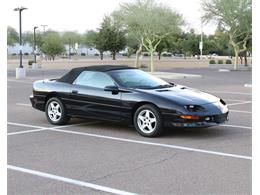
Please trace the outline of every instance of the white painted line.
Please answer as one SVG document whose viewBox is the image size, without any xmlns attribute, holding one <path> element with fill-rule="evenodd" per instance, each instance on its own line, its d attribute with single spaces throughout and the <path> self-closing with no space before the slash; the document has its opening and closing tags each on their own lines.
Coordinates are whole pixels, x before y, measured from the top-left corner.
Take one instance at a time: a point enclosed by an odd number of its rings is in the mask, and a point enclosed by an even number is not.
<svg viewBox="0 0 260 195">
<path fill-rule="evenodd" d="M 95 134 L 85 133 L 73 131 L 64 130 L 56 129 L 51 129 L 49 130 L 54 131 L 72 134 L 81 135 L 92 137 L 102 138 L 105 139 L 121 141 L 121 142 L 136 143 L 145 145 L 149 145 L 162 147 L 176 149 L 189 151 L 203 153 L 221 156 L 237 158 L 241 159 L 252 160 L 252 157 L 248 156 L 234 154 L 228 153 L 219 152 L 207 150 L 193 148 L 166 144 L 150 142 L 135 140 L 122 138 L 107 136 Z"/>
<path fill-rule="evenodd" d="M 226 125 L 222 124 L 224 125 L 220 125 L 218 126 L 229 127 L 235 128 L 248 129 L 252 129 L 252 127 L 245 126 L 231 125 Z"/>
<path fill-rule="evenodd" d="M 243 102 L 235 103 L 227 104 L 227 106 L 230 106 L 239 105 L 252 103 L 252 101 L 245 101 L 247 102 Z"/>
<path fill-rule="evenodd" d="M 31 130 L 19 131 L 17 132 L 7 133 L 8 136 L 12 135 L 23 134 L 28 133 L 37 132 L 45 130 L 49 130 L 47 129 L 43 129 L 45 128 L 41 129 L 35 129 Z"/>
<path fill-rule="evenodd" d="M 228 94 L 241 95 L 250 95 L 250 96 L 253 94 L 249 93 L 236 92 L 222 91 L 208 91 L 206 92 L 213 93 L 219 93 Z"/>
<path fill-rule="evenodd" d="M 252 88 L 252 84 L 244 84 L 244 87 Z"/>
<path fill-rule="evenodd" d="M 30 104 L 18 103 L 16 103 L 16 105 L 21 106 L 32 107 L 32 105 Z"/>
<path fill-rule="evenodd" d="M 219 72 L 230 72 L 230 70 L 228 69 L 219 69 Z"/>
<path fill-rule="evenodd" d="M 9 79 L 6 81 L 11 82 L 15 82 L 29 84 L 33 84 L 33 80 L 32 82 L 29 82 L 18 80 Z"/>
<path fill-rule="evenodd" d="M 72 127 L 76 126 L 85 125 L 89 125 L 98 123 L 97 121 L 94 121 L 90 122 L 82 123 L 67 125 L 52 127 L 45 127 L 29 125 L 17 123 L 14 123 L 8 122 L 9 125 L 23 126 L 26 127 L 32 127 L 36 128 L 36 129 L 21 131 L 9 133 L 7 133 L 8 136 L 13 135 L 23 134 L 28 133 L 37 132 L 45 130 L 57 129 L 62 128 Z"/>
<path fill-rule="evenodd" d="M 159 146 L 169 148 L 179 149 L 184 150 L 196 152 L 211 154 L 222 156 L 234 157 L 235 158 L 247 159 L 251 160 L 253 158 L 252 157 L 240 155 L 233 154 L 220 152 L 213 151 L 200 149 L 186 147 L 174 145 L 165 144 L 150 142 L 134 140 L 114 137 L 101 135 L 95 134 L 86 133 L 57 129 L 62 127 L 62 126 L 54 127 L 49 127 L 51 128 L 46 127 L 36 126 L 24 124 L 8 122 L 8 124 L 20 126 L 33 127 L 39 128 L 34 130 L 28 130 L 32 132 L 35 131 L 49 130 L 52 131 L 68 133 L 73 134 L 95 137 L 113 140 L 121 141 L 126 142 L 143 144 L 148 145 Z M 251 129 L 251 127 L 240 126 L 232 125 L 221 125 L 219 126 L 231 127 L 249 129 Z M 96 123 L 94 120 L 93 122 L 76 124 L 64 126 L 63 127 L 69 127 L 76 126 L 84 124 L 91 124 Z M 19 132 L 16 133 L 19 134 Z"/>
<path fill-rule="evenodd" d="M 136 194 L 129 192 L 124 191 L 108 187 L 94 184 L 85 182 L 60 176 L 43 172 L 38 171 L 30 169 L 28 169 L 11 165 L 7 165 L 7 167 L 8 169 L 16 171 L 30 174 L 58 181 L 73 184 L 79 186 L 81 186 L 93 189 L 104 192 L 113 193 L 111 194 L 128 195 L 136 195 Z"/>
<path fill-rule="evenodd" d="M 100 122 L 97 121 L 93 121 L 91 122 L 87 122 L 75 124 L 67 125 L 58 126 L 50 128 L 48 129 L 55 129 L 64 128 L 77 126 L 86 125 L 96 124 Z"/>
<path fill-rule="evenodd" d="M 247 111 L 233 110 L 228 110 L 231 112 L 236 112 L 241 113 L 252 114 L 252 112 Z"/>
<path fill-rule="evenodd" d="M 249 100 L 243 100 L 229 99 L 224 99 L 224 101 L 229 101 L 240 102 L 244 102 Z"/>
<path fill-rule="evenodd" d="M 8 125 L 13 125 L 17 126 L 30 127 L 39 129 L 43 129 L 44 128 L 45 129 L 50 127 L 35 126 L 35 125 L 24 124 L 11 122 L 7 122 Z"/>
</svg>

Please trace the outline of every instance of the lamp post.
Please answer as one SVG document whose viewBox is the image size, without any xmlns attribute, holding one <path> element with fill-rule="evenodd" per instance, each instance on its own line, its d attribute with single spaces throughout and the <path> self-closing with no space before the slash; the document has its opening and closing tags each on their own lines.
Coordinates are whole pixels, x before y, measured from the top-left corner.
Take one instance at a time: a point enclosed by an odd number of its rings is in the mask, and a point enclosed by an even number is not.
<svg viewBox="0 0 260 195">
<path fill-rule="evenodd" d="M 14 11 L 19 11 L 19 36 L 20 52 L 20 63 L 19 68 L 23 68 L 22 61 L 22 20 L 21 13 L 22 11 L 28 9 L 24 7 L 17 7 L 19 8 L 15 8 Z"/>
<path fill-rule="evenodd" d="M 202 59 L 203 49 L 203 23 L 201 18 L 201 38 L 199 46 L 200 52 L 200 59 Z"/>
<path fill-rule="evenodd" d="M 21 14 L 23 10 L 28 9 L 24 7 L 18 7 L 13 10 L 15 11 L 19 11 L 19 41 L 20 47 L 19 51 L 20 57 L 20 64 L 18 68 L 16 68 L 16 79 L 23 78 L 27 77 L 26 76 L 26 71 L 24 67 L 23 69 L 22 60 L 22 54 L 23 56 L 22 51 L 22 19 Z"/>
<path fill-rule="evenodd" d="M 71 39 L 69 37 L 69 59 L 71 59 Z"/>
<path fill-rule="evenodd" d="M 34 63 L 38 63 L 36 61 L 36 37 L 35 30 L 39 27 L 35 26 L 34 29 Z"/>
</svg>

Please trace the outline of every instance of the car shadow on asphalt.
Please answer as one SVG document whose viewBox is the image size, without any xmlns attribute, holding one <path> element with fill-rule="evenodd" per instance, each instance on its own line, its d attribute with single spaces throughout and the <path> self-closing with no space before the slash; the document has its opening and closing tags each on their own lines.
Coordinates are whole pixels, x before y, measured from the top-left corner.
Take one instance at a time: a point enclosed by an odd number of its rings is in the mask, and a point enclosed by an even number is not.
<svg viewBox="0 0 260 195">
<path fill-rule="evenodd" d="M 216 127 L 202 128 L 182 128 L 164 127 L 164 131 L 162 135 L 156 138 L 183 138 L 206 139 L 213 138 L 224 137 L 238 133 L 240 132 L 238 131 L 233 131 L 224 127 L 218 126 L 214 126 Z M 100 134 L 100 130 L 108 132 L 117 135 L 119 134 L 117 133 L 128 134 L 132 136 L 135 134 L 138 135 L 133 125 L 127 125 L 122 123 L 105 121 L 95 121 L 98 122 L 90 125 L 87 124 L 87 123 L 92 121 L 94 120 L 84 119 L 72 119 L 69 124 L 86 123 L 86 124 L 86 128 L 91 127 L 92 131 L 90 132 L 95 133 L 95 131 Z M 84 124 L 80 126 L 83 127 L 85 126 Z"/>
</svg>

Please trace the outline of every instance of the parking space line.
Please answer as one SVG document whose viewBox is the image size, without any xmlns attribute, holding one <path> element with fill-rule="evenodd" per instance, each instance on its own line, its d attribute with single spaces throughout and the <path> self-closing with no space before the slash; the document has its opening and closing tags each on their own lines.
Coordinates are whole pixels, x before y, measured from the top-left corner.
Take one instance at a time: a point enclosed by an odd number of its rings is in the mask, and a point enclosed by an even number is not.
<svg viewBox="0 0 260 195">
<path fill-rule="evenodd" d="M 8 125 L 22 126 L 25 127 L 30 127 L 39 129 L 48 128 L 48 127 L 37 126 L 33 125 L 25 124 L 10 122 L 7 122 Z"/>
<path fill-rule="evenodd" d="M 33 79 L 32 82 L 23 81 L 19 80 L 7 79 L 8 82 L 15 82 L 28 84 L 32 84 L 33 83 Z"/>
<path fill-rule="evenodd" d="M 239 105 L 252 103 L 252 101 L 247 101 L 238 103 L 226 104 L 229 106 Z"/>
<path fill-rule="evenodd" d="M 28 133 L 37 132 L 45 130 L 49 130 L 47 129 L 44 128 L 40 129 L 35 129 L 31 130 L 19 131 L 17 132 L 7 133 L 8 136 L 12 135 L 23 134 Z"/>
<path fill-rule="evenodd" d="M 194 152 L 204 153 L 209 154 L 221 156 L 237 158 L 241 159 L 252 160 L 252 157 L 248 156 L 220 152 L 193 148 L 181 146 L 165 144 L 152 142 L 142 141 L 130 139 L 115 137 L 102 135 L 87 133 L 73 131 L 57 129 L 49 129 L 52 131 L 67 133 L 71 134 L 82 135 L 92 137 L 94 137 L 106 139 L 119 141 L 124 142 L 141 144 L 145 145 L 149 145 L 162 147 L 176 149 L 189 151 Z"/>
<path fill-rule="evenodd" d="M 92 121 L 94 122 L 84 123 L 74 124 L 65 126 L 51 127 L 45 127 L 29 125 L 17 123 L 13 123 L 9 122 L 7 123 L 19 126 L 33 127 L 37 127 L 39 129 L 32 130 L 28 130 L 28 131 L 28 133 L 36 131 L 48 130 L 52 131 L 59 132 L 74 134 L 87 136 L 100 138 L 114 140 L 125 142 L 142 144 L 146 145 L 150 145 L 163 147 L 177 149 L 189 151 L 216 155 L 244 159 L 250 160 L 253 158 L 249 156 L 247 156 L 220 152 L 208 150 L 192 148 L 188 147 L 174 145 L 164 144 L 159 143 L 142 141 L 115 137 L 102 135 L 86 133 L 74 131 L 58 129 L 64 127 L 71 127 L 86 124 L 93 124 L 98 122 L 96 121 Z M 248 129 L 252 129 L 251 127 L 232 125 L 221 125 L 219 126 L 230 127 Z M 9 133 L 15 135 L 17 135 L 14 133 Z M 21 133 L 17 132 L 17 134 L 21 134 L 22 132 Z M 24 131 L 25 134 L 27 131 Z"/>
<path fill-rule="evenodd" d="M 125 195 L 136 195 L 136 194 L 129 192 L 116 189 L 91 183 L 89 183 L 82 181 L 68 178 L 56 175 L 38 171 L 30 169 L 28 169 L 11 165 L 7 165 L 7 168 L 11 170 L 20 172 L 27 173 L 33 175 L 50 179 L 75 185 L 89 188 L 100 191 L 114 194 Z"/>
<path fill-rule="evenodd" d="M 45 127 L 29 125 L 17 123 L 8 122 L 9 125 L 23 126 L 26 127 L 32 127 L 36 128 L 36 129 L 21 131 L 9 133 L 7 133 L 8 136 L 13 135 L 29 133 L 43 131 L 43 130 L 47 130 L 63 128 L 78 126 L 83 125 L 87 125 L 99 123 L 96 121 L 91 121 L 93 122 L 88 122 L 75 124 L 59 126 L 51 127 Z"/>
<path fill-rule="evenodd" d="M 253 113 L 248 111 L 234 110 L 228 110 L 232 112 L 244 113 L 248 114 L 252 114 Z"/>
<path fill-rule="evenodd" d="M 31 104 L 19 103 L 15 103 L 17 104 L 15 105 L 22 106 L 32 107 L 32 105 Z"/>
<path fill-rule="evenodd" d="M 206 92 L 213 93 L 217 93 L 228 94 L 241 95 L 247 95 L 251 96 L 253 94 L 249 93 L 237 92 L 221 91 L 208 91 Z"/>
<path fill-rule="evenodd" d="M 222 124 L 224 125 L 220 125 L 218 126 L 229 127 L 237 128 L 248 129 L 252 129 L 252 127 L 244 126 L 232 125 Z"/>
<path fill-rule="evenodd" d="M 244 100 L 230 99 L 224 99 L 225 101 L 229 101 L 240 102 L 244 102 L 248 100 Z"/>
</svg>

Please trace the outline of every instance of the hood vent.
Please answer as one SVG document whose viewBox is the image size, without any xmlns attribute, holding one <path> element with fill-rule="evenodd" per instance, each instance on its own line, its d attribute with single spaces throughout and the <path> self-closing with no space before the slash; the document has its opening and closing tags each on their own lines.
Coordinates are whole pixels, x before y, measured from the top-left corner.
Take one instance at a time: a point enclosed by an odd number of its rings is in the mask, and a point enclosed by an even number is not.
<svg viewBox="0 0 260 195">
<path fill-rule="evenodd" d="M 171 90 L 168 89 L 162 89 L 158 90 L 155 91 L 159 92 L 166 92 Z"/>
</svg>

